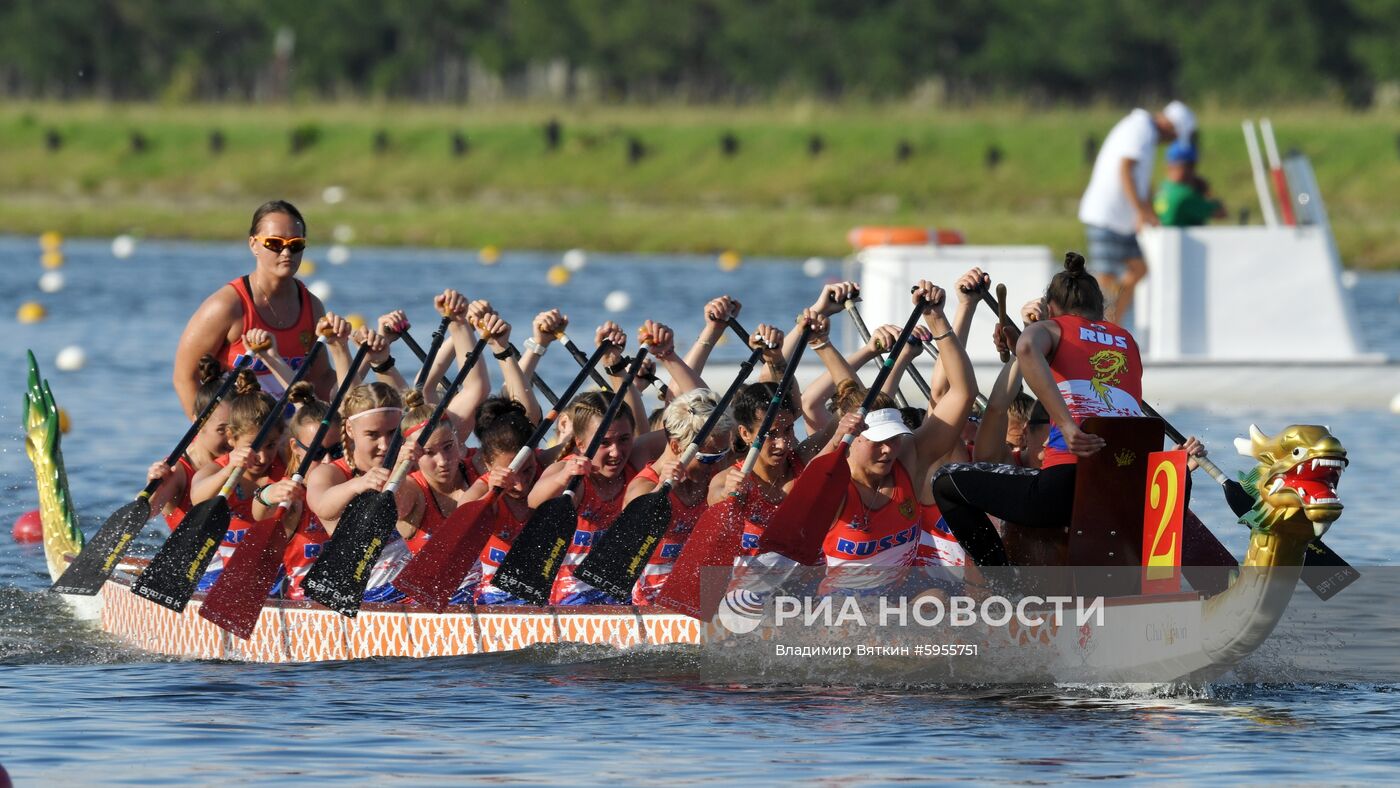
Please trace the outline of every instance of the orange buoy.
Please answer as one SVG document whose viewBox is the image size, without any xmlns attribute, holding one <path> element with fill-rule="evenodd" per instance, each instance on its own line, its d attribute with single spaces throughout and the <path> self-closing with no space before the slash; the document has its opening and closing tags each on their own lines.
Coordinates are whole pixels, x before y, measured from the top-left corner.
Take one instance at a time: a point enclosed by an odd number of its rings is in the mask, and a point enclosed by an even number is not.
<svg viewBox="0 0 1400 788">
<path fill-rule="evenodd" d="M 34 543 L 42 540 L 42 520 L 39 510 L 32 510 L 20 515 L 13 524 L 12 535 L 14 541 L 21 543 Z"/>
<path fill-rule="evenodd" d="M 965 242 L 963 235 L 957 230 L 933 228 L 907 227 L 862 226 L 854 228 L 848 233 L 847 240 L 852 247 L 857 250 L 882 245 L 960 245 Z"/>
</svg>

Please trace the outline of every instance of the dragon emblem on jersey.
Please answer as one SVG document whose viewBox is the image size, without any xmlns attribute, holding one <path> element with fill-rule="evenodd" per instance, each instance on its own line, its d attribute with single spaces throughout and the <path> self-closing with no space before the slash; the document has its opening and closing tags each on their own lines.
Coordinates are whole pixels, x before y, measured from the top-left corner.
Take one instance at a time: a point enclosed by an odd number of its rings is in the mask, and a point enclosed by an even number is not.
<svg viewBox="0 0 1400 788">
<path fill-rule="evenodd" d="M 1257 497 L 1254 509 L 1242 518 L 1248 524 L 1265 532 L 1292 529 L 1303 531 L 1310 537 L 1320 537 L 1341 514 L 1343 506 L 1335 488 L 1348 461 L 1346 449 L 1327 427 L 1318 425 L 1291 425 L 1274 436 L 1265 435 L 1256 425 L 1250 425 L 1250 438 L 1239 438 L 1234 442 L 1239 453 L 1257 460 L 1259 464 L 1241 479 L 1245 487 Z"/>
<path fill-rule="evenodd" d="M 1120 377 L 1126 369 L 1128 364 L 1125 354 L 1117 350 L 1106 349 L 1096 352 L 1088 358 L 1093 371 L 1093 375 L 1090 384 L 1097 397 L 1109 408 L 1113 408 L 1113 400 L 1108 388 L 1118 386 Z"/>
</svg>

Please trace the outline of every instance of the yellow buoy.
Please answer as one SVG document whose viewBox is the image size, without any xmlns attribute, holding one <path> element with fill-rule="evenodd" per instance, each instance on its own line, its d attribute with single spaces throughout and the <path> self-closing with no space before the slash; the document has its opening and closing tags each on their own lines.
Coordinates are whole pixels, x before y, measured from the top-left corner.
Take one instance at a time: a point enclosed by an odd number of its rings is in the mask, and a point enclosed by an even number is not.
<svg viewBox="0 0 1400 788">
<path fill-rule="evenodd" d="M 311 276 L 315 274 L 316 270 L 316 265 L 314 261 L 310 260 L 303 260 L 298 269 L 298 276 Z"/>
<path fill-rule="evenodd" d="M 67 434 L 69 432 L 71 425 L 70 419 L 67 411 L 62 408 L 58 408 L 58 420 L 60 432 L 63 434 Z"/>
<path fill-rule="evenodd" d="M 499 248 L 494 245 L 488 245 L 483 247 L 479 250 L 478 257 L 480 262 L 485 265 L 493 265 L 499 262 L 501 254 Z"/>
<path fill-rule="evenodd" d="M 47 251 L 52 250 L 56 250 L 62 243 L 63 239 L 61 234 L 55 231 L 49 231 L 42 233 L 39 239 L 41 248 Z"/>
<path fill-rule="evenodd" d="M 554 286 L 561 286 L 567 283 L 571 277 L 571 273 L 569 269 L 562 265 L 554 265 L 547 271 L 547 281 Z"/>
<path fill-rule="evenodd" d="M 17 312 L 17 320 L 22 323 L 35 323 L 43 320 L 46 316 L 46 310 L 42 304 L 30 301 L 21 304 Z"/>
<path fill-rule="evenodd" d="M 740 267 L 742 260 L 741 256 L 733 250 L 726 250 L 719 255 L 717 262 L 720 269 L 724 271 L 733 271 Z"/>
<path fill-rule="evenodd" d="M 44 251 L 41 257 L 41 262 L 44 268 L 51 269 L 55 269 L 61 267 L 64 263 L 64 256 L 62 252 L 55 249 Z"/>
<path fill-rule="evenodd" d="M 364 327 L 366 323 L 364 316 L 358 313 L 353 313 L 346 316 L 346 320 L 354 331 Z"/>
</svg>

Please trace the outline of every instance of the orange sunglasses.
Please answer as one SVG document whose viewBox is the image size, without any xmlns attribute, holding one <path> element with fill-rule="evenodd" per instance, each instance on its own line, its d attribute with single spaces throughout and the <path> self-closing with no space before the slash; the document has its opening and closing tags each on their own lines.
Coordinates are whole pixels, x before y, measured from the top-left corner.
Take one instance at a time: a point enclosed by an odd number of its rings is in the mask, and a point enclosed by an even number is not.
<svg viewBox="0 0 1400 788">
<path fill-rule="evenodd" d="M 307 242 L 304 237 L 295 237 L 289 238 L 278 236 L 255 236 L 262 246 L 275 254 L 280 254 L 285 248 L 292 254 L 300 254 L 306 248 Z"/>
</svg>

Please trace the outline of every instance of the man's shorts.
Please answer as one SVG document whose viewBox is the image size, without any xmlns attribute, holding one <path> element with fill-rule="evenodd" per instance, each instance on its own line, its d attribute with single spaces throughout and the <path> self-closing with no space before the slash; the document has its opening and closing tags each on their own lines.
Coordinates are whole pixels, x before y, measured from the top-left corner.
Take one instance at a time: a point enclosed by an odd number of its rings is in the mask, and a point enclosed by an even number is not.
<svg viewBox="0 0 1400 788">
<path fill-rule="evenodd" d="M 1121 276 L 1126 270 L 1126 261 L 1130 259 L 1143 259 L 1135 234 L 1121 234 L 1102 227 L 1086 225 L 1086 232 L 1088 244 L 1088 269 L 1095 273 L 1105 273 L 1117 277 Z"/>
</svg>

